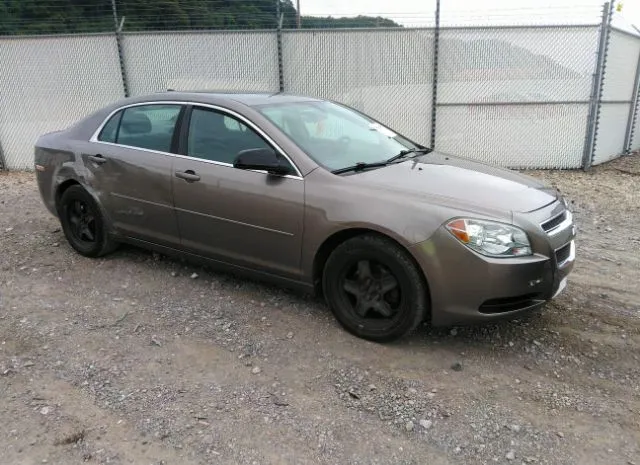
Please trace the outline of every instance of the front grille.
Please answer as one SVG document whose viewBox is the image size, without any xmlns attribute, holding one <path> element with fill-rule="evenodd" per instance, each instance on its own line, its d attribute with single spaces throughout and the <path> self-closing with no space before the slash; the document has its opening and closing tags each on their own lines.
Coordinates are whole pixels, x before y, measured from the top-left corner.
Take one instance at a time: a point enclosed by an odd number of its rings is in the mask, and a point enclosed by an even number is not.
<svg viewBox="0 0 640 465">
<path fill-rule="evenodd" d="M 514 297 L 491 299 L 484 302 L 479 308 L 479 312 L 486 314 L 494 314 L 519 310 L 523 309 L 542 302 L 539 298 L 540 294 L 533 293 Z"/>
<path fill-rule="evenodd" d="M 561 264 L 569 258 L 571 251 L 571 243 L 567 244 L 556 251 L 556 259 L 558 264 Z"/>
<path fill-rule="evenodd" d="M 565 211 L 559 215 L 541 224 L 543 231 L 548 232 L 559 226 L 566 218 L 567 216 L 567 212 Z"/>
</svg>

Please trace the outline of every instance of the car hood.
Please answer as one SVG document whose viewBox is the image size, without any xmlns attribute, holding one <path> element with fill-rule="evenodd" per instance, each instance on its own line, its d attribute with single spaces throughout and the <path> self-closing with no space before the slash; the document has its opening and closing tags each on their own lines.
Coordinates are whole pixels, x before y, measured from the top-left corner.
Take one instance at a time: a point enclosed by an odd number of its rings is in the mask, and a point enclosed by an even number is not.
<svg viewBox="0 0 640 465">
<path fill-rule="evenodd" d="M 410 195 L 418 196 L 423 195 L 450 198 L 471 206 L 476 205 L 480 207 L 512 212 L 527 212 L 539 209 L 555 201 L 558 196 L 557 190 L 544 184 L 533 178 L 514 171 L 499 168 L 437 152 L 431 153 L 378 169 L 353 174 L 352 178 L 380 189 L 399 191 L 403 191 Z"/>
</svg>

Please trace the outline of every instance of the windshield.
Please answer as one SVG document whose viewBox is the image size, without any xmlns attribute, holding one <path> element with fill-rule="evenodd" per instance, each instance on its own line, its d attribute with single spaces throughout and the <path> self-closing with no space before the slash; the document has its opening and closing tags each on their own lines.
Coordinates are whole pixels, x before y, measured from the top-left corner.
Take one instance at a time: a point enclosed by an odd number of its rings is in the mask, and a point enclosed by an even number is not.
<svg viewBox="0 0 640 465">
<path fill-rule="evenodd" d="M 360 163 L 372 163 L 383 162 L 401 151 L 415 147 L 415 144 L 363 115 L 353 110 L 328 101 L 308 101 L 306 102 L 280 103 L 257 106 L 258 110 L 285 133 L 318 164 L 332 171 L 342 169 Z"/>
</svg>

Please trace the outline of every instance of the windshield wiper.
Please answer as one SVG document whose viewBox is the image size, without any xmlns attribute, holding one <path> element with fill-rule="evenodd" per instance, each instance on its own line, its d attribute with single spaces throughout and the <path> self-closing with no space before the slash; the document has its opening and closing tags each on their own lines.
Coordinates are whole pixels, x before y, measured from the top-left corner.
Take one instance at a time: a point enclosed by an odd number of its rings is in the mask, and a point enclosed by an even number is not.
<svg viewBox="0 0 640 465">
<path fill-rule="evenodd" d="M 414 147 L 414 148 L 402 150 L 402 151 L 390 158 L 384 161 L 371 163 L 359 162 L 354 165 L 332 171 L 333 174 L 340 174 L 353 171 L 354 172 L 358 172 L 370 168 L 384 167 L 411 154 L 424 153 L 428 153 L 433 150 L 429 148 L 419 147 Z"/>
<path fill-rule="evenodd" d="M 340 174 L 352 171 L 356 172 L 361 171 L 368 168 L 373 168 L 387 166 L 388 162 L 386 160 L 381 162 L 369 163 L 359 162 L 354 165 L 339 169 L 333 170 L 332 173 L 335 174 Z"/>
<path fill-rule="evenodd" d="M 432 151 L 432 149 L 421 147 L 414 147 L 414 148 L 403 150 L 397 154 L 385 161 L 387 164 L 398 160 L 406 157 L 411 154 L 428 153 Z"/>
</svg>

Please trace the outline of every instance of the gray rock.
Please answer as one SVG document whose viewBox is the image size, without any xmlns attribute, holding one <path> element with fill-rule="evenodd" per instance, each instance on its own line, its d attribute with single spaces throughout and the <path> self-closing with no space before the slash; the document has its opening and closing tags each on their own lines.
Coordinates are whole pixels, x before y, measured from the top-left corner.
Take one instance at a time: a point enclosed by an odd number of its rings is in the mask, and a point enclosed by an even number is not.
<svg viewBox="0 0 640 465">
<path fill-rule="evenodd" d="M 273 401 L 276 406 L 288 406 L 289 404 L 287 401 L 282 398 L 278 397 L 274 397 L 274 399 Z"/>
<path fill-rule="evenodd" d="M 414 429 L 414 423 L 412 421 L 408 421 L 405 425 L 405 429 L 409 432 L 413 431 Z"/>
<path fill-rule="evenodd" d="M 261 368 L 257 366 L 255 367 L 250 371 L 254 374 L 258 374 L 261 373 Z"/>
<path fill-rule="evenodd" d="M 515 460 L 515 452 L 514 450 L 510 450 L 505 456 L 506 459 L 511 461 L 514 460 Z"/>
<path fill-rule="evenodd" d="M 198 274 L 194 272 L 190 277 L 192 278 L 190 279 L 196 279 L 200 276 Z"/>
<path fill-rule="evenodd" d="M 423 429 L 428 430 L 432 427 L 433 423 L 431 420 L 423 419 L 422 418 L 419 422 L 420 425 Z"/>
<path fill-rule="evenodd" d="M 519 433 L 521 430 L 521 426 L 516 424 L 513 424 L 509 426 L 509 428 L 510 430 L 516 433 Z"/>
</svg>

